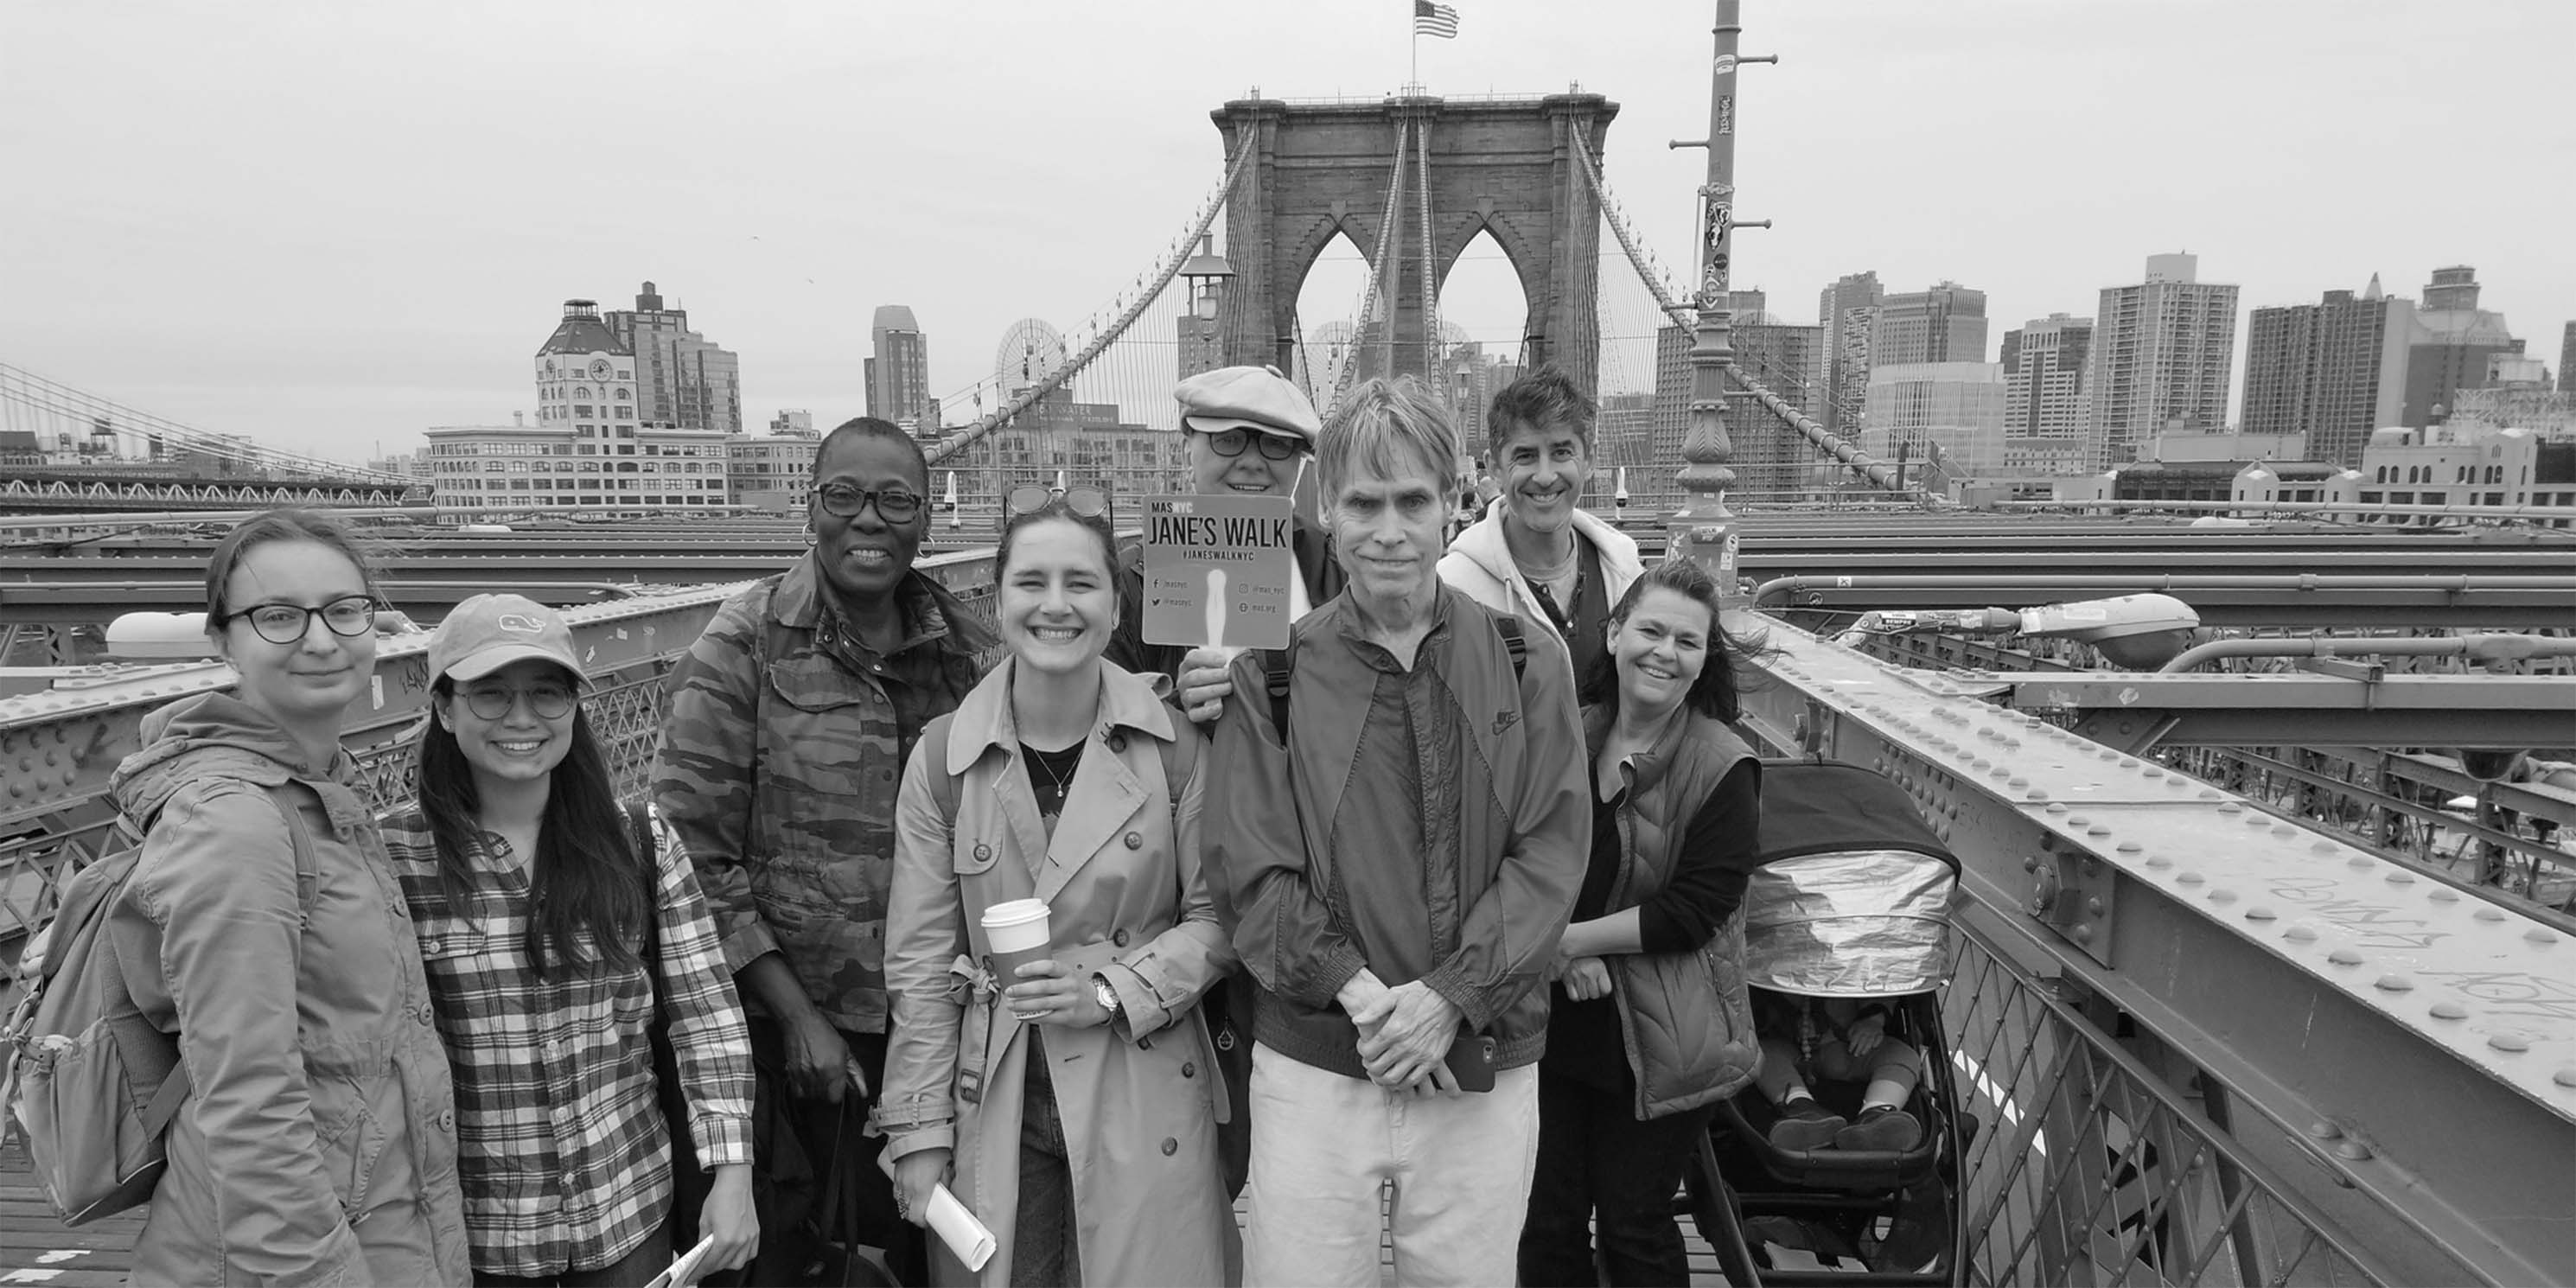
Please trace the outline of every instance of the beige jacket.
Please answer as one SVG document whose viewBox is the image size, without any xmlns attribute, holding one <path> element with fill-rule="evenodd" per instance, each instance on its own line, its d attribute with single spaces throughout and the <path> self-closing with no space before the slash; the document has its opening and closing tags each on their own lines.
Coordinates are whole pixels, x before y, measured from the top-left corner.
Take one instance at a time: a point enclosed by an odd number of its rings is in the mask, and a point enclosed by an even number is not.
<svg viewBox="0 0 2576 1288">
<path fill-rule="evenodd" d="M 1106 1028 L 1046 1028 L 1042 1045 L 1066 1133 L 1084 1283 L 1129 1285 L 1222 1283 L 1222 1233 L 1230 1217 L 1216 1143 L 1222 1085 L 1196 1004 L 1235 964 L 1217 923 L 1198 853 L 1203 770 L 1175 795 L 1166 784 L 1159 741 L 1199 737 L 1132 674 L 1103 662 L 1100 714 L 1050 843 L 1021 759 L 1009 698 L 1016 663 L 1006 662 L 985 679 L 953 714 L 929 725 L 910 758 L 897 809 L 897 845 L 887 927 L 886 970 L 894 1021 L 879 1117 L 894 1158 L 941 1146 L 955 1149 L 955 1192 L 1004 1242 L 979 1278 L 986 1286 L 1009 1283 L 1028 1040 L 1007 1006 L 966 974 L 989 954 L 979 916 L 990 904 L 1025 897 L 1047 901 L 1055 960 L 1110 980 L 1125 1017 Z M 945 1255 L 934 1255 L 941 1283 L 978 1282 Z M 934 778 L 955 776 L 955 817 L 944 816 Z"/>
</svg>

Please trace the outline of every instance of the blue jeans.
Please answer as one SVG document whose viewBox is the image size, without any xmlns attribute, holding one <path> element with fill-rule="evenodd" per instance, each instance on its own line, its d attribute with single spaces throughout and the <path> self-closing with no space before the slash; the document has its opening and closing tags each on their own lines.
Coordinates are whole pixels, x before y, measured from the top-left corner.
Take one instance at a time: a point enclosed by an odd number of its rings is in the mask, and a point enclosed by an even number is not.
<svg viewBox="0 0 2576 1288">
<path fill-rule="evenodd" d="M 1027 1064 L 1019 1151 L 1018 1204 L 1012 1235 L 1012 1288 L 1080 1288 L 1079 1244 L 1066 1139 L 1046 1060 L 1034 1029 Z"/>
</svg>

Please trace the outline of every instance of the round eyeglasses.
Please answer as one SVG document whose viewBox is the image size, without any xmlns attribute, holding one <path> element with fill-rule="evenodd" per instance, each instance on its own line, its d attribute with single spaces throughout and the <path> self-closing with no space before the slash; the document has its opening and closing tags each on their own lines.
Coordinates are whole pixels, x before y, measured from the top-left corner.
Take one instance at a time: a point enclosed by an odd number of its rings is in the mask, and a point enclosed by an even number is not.
<svg viewBox="0 0 2576 1288">
<path fill-rule="evenodd" d="M 379 606 L 367 596 L 348 596 L 318 607 L 279 603 L 265 603 L 224 615 L 223 626 L 235 620 L 248 620 L 257 636 L 270 643 L 281 645 L 293 644 L 307 637 L 313 619 L 319 617 L 333 634 L 343 637 L 357 637 L 372 630 Z"/>
<path fill-rule="evenodd" d="M 923 498 L 901 489 L 870 490 L 837 481 L 814 489 L 813 496 L 825 512 L 838 517 L 854 518 L 873 501 L 880 518 L 889 523 L 904 523 L 917 516 L 925 504 Z"/>
<path fill-rule="evenodd" d="M 1273 461 L 1285 461 L 1297 455 L 1303 446 L 1299 440 L 1240 427 L 1205 435 L 1212 451 L 1220 457 L 1233 458 L 1240 456 L 1248 444 L 1256 443 L 1261 457 Z"/>
<path fill-rule="evenodd" d="M 1061 498 L 1067 511 L 1082 518 L 1103 518 L 1109 513 L 1109 496 L 1104 490 L 1089 486 L 1074 486 L 1061 493 Z M 1031 484 L 1014 487 L 1005 494 L 1006 515 L 1018 515 L 1043 508 L 1058 498 L 1058 494 L 1048 487 Z"/>
<path fill-rule="evenodd" d="M 476 717 L 489 721 L 505 720 L 520 699 L 524 698 L 532 713 L 540 719 L 559 719 L 571 711 L 576 697 L 570 687 L 557 683 L 540 683 L 523 688 L 515 688 L 505 684 L 480 684 L 467 686 L 460 692 L 465 704 Z"/>
</svg>

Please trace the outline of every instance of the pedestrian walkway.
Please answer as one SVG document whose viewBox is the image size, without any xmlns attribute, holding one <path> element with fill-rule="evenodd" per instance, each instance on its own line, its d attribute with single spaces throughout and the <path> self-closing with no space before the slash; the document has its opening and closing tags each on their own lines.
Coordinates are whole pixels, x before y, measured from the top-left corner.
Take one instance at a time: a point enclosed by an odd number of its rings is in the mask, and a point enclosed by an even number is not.
<svg viewBox="0 0 2576 1288">
<path fill-rule="evenodd" d="M 110 1288 L 124 1283 L 131 1265 L 131 1248 L 141 1229 L 143 1212 L 140 1208 L 75 1229 L 61 1225 L 32 1176 L 27 1156 L 13 1136 L 0 1150 L 0 1285 L 42 1284 L 52 1288 Z"/>
<path fill-rule="evenodd" d="M 0 1150 L 0 1286 L 45 1284 L 46 1288 L 113 1288 L 124 1283 L 131 1264 L 131 1246 L 140 1231 L 144 1209 L 139 1208 L 74 1230 L 60 1225 L 35 1183 L 22 1147 L 13 1139 Z M 1686 1217 L 1681 1222 L 1695 1286 L 1710 1288 L 1724 1283 L 1713 1253 Z M 1395 1285 L 1391 1246 L 1382 1264 L 1381 1284 Z"/>
</svg>

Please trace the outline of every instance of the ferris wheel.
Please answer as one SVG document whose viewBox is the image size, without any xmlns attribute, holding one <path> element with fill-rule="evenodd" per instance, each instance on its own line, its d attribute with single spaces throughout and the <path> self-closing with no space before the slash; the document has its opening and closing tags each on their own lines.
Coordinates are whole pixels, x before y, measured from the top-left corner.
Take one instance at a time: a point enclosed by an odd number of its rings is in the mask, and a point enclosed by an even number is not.
<svg viewBox="0 0 2576 1288">
<path fill-rule="evenodd" d="M 1063 366 L 1069 357 L 1063 338 L 1056 328 L 1042 319 L 1025 318 L 1011 324 L 996 351 L 995 374 L 998 387 L 1005 393 L 1035 384 Z"/>
</svg>

